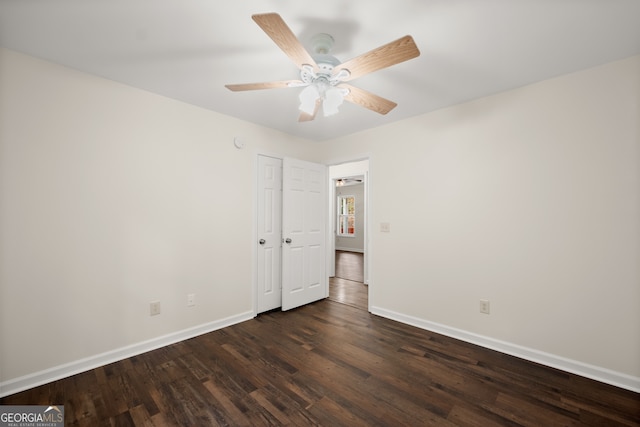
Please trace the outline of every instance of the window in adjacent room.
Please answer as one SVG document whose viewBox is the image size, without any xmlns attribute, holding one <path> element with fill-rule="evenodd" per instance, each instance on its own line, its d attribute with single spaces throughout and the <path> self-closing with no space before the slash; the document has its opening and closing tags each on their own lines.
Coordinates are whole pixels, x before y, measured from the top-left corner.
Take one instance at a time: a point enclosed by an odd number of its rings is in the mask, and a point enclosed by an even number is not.
<svg viewBox="0 0 640 427">
<path fill-rule="evenodd" d="M 337 235 L 340 236 L 346 236 L 355 237 L 355 197 L 351 195 L 345 196 L 340 195 L 338 198 Z"/>
</svg>

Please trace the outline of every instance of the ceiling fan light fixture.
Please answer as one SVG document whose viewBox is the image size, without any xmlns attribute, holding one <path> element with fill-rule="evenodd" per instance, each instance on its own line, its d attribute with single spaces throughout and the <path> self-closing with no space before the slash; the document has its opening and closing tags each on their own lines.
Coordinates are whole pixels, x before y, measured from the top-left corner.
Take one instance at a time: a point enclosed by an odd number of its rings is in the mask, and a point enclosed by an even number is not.
<svg viewBox="0 0 640 427">
<path fill-rule="evenodd" d="M 323 101 L 323 111 L 325 118 L 336 114 L 339 112 L 338 107 L 343 104 L 344 98 L 343 93 L 339 88 L 331 87 L 325 91 L 325 95 Z"/>
<path fill-rule="evenodd" d="M 300 104 L 299 109 L 303 112 L 312 116 L 315 112 L 316 106 L 316 101 L 320 96 L 318 89 L 313 83 L 302 90 L 299 95 Z"/>
</svg>

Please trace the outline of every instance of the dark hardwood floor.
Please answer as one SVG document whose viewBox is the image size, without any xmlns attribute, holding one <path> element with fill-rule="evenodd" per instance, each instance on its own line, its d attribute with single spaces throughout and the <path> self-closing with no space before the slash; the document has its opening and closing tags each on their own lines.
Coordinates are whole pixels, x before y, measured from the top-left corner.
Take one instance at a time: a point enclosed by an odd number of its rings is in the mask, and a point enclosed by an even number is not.
<svg viewBox="0 0 640 427">
<path fill-rule="evenodd" d="M 66 426 L 257 426 L 280 425 L 303 426 L 536 426 L 640 426 L 640 395 L 372 315 L 358 303 L 342 304 L 335 296 L 288 312 L 268 312 L 248 321 L 4 398 L 0 404 L 65 404 Z M 342 279 L 332 279 L 332 293 Z"/>
</svg>

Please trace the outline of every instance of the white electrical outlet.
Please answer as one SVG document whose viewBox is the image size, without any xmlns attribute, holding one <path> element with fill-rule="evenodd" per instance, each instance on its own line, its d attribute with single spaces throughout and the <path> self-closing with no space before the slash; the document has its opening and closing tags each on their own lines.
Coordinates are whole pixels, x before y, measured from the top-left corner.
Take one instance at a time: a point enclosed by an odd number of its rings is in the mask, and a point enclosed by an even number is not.
<svg viewBox="0 0 640 427">
<path fill-rule="evenodd" d="M 480 312 L 484 314 L 490 314 L 490 301 L 486 299 L 481 299 L 480 302 Z"/>
<path fill-rule="evenodd" d="M 389 233 L 390 231 L 390 223 L 386 222 L 382 222 L 381 224 L 380 222 L 380 231 L 382 232 Z"/>
<path fill-rule="evenodd" d="M 191 293 L 187 295 L 187 306 L 191 307 L 194 306 L 195 306 L 195 294 L 193 293 Z"/>
<path fill-rule="evenodd" d="M 161 311 L 160 302 L 161 301 L 154 301 L 150 303 L 150 316 L 159 315 Z"/>
</svg>

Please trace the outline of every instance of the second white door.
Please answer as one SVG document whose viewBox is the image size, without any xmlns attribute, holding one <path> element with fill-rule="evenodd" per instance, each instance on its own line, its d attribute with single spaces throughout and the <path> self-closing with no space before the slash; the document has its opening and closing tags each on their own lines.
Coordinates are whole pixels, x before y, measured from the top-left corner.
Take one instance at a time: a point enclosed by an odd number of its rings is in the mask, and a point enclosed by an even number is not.
<svg viewBox="0 0 640 427">
<path fill-rule="evenodd" d="M 326 270 L 326 220 L 328 208 L 326 194 L 327 181 L 326 166 L 295 159 L 285 158 L 283 162 L 283 218 L 282 275 L 282 310 L 288 310 L 327 297 L 328 281 Z"/>
</svg>

